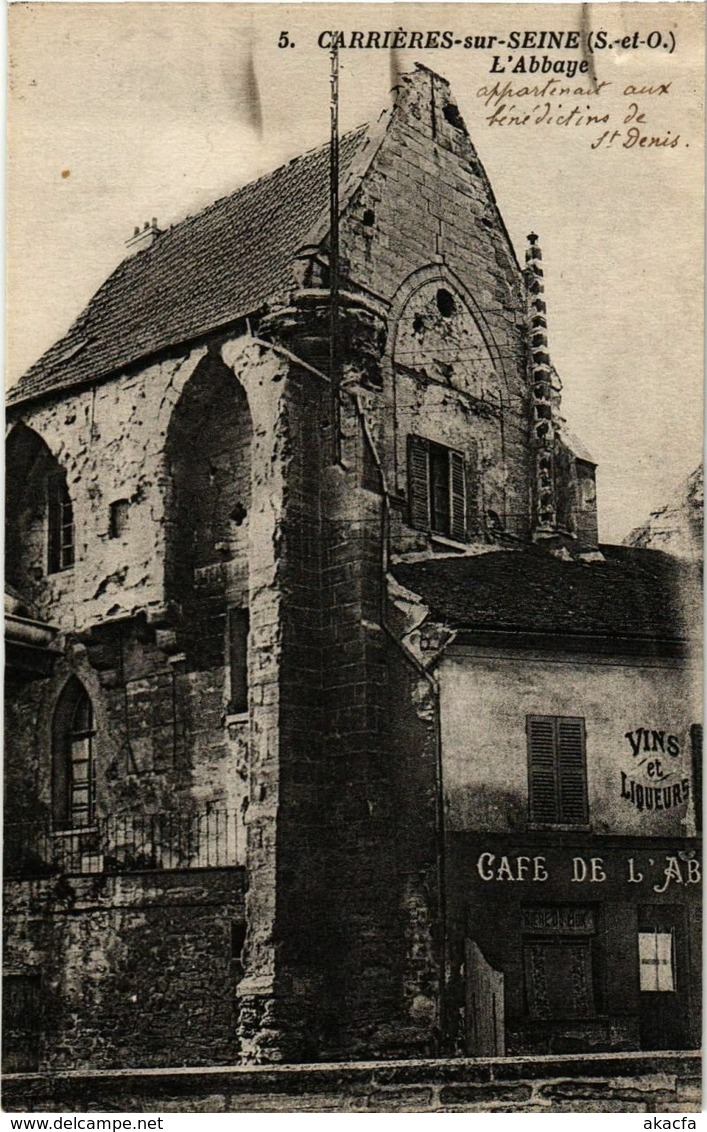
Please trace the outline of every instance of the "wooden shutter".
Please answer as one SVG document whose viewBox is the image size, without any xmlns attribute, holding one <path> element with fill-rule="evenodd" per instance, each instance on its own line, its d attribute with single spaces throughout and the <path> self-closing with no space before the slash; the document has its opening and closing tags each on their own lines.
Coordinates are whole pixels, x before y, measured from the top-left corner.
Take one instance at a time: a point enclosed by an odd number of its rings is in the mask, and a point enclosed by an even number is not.
<svg viewBox="0 0 707 1132">
<path fill-rule="evenodd" d="M 559 821 L 559 791 L 557 777 L 557 768 L 555 738 L 555 718 L 548 716 L 527 716 L 527 722 L 529 795 L 529 814 L 531 822 L 546 823 L 555 823 Z"/>
<path fill-rule="evenodd" d="M 409 517 L 411 526 L 425 530 L 429 529 L 430 517 L 430 501 L 428 443 L 425 439 L 415 436 L 408 436 L 408 479 L 409 501 Z"/>
<path fill-rule="evenodd" d="M 585 824 L 587 820 L 587 790 L 584 723 L 583 718 L 560 717 L 556 720 L 557 734 L 557 754 L 559 789 L 559 821 L 568 824 Z"/>
<path fill-rule="evenodd" d="M 466 493 L 466 521 L 467 539 L 472 540 L 479 534 L 479 512 L 478 489 L 479 484 L 478 467 L 478 445 L 476 440 L 471 440 L 467 446 L 465 465 Z"/>
<path fill-rule="evenodd" d="M 532 822 L 574 825 L 586 824 L 588 817 L 585 736 L 584 719 L 579 717 L 528 716 L 527 722 L 529 777 L 529 815 Z"/>
<path fill-rule="evenodd" d="M 457 452 L 449 451 L 450 506 L 450 536 L 460 541 L 466 541 L 467 534 L 466 519 L 466 498 L 465 469 L 463 457 Z"/>
</svg>

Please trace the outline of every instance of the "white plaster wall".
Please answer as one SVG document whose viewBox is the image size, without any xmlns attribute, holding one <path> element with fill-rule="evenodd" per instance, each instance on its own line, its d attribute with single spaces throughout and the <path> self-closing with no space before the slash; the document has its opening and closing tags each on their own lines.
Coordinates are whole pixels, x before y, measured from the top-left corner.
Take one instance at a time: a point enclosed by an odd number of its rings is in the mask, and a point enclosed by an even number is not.
<svg viewBox="0 0 707 1132">
<path fill-rule="evenodd" d="M 696 674 L 670 660 L 617 663 L 583 657 L 551 660 L 531 655 L 477 655 L 444 656 L 439 667 L 444 789 L 448 826 L 450 830 L 487 831 L 525 830 L 528 823 L 526 716 L 531 714 L 585 717 L 590 825 L 594 832 L 649 836 L 693 833 L 692 780 L 689 729 L 701 719 Z M 663 812 L 641 810 L 622 794 L 621 771 L 643 785 L 674 785 L 690 779 L 690 800 Z M 661 730 L 678 738 L 679 756 L 644 751 L 635 757 L 627 734 L 640 727 Z M 648 775 L 648 765 L 660 759 L 663 780 Z"/>
</svg>

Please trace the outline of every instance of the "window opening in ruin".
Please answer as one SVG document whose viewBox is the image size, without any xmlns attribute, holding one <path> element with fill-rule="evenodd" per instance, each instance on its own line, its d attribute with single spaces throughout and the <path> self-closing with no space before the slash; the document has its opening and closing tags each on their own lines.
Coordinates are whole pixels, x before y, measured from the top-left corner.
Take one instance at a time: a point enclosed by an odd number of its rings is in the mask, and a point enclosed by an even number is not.
<svg viewBox="0 0 707 1132">
<path fill-rule="evenodd" d="M 235 966 L 242 969 L 243 963 L 243 951 L 245 943 L 246 931 L 246 925 L 244 921 L 233 921 L 231 924 L 231 957 Z"/>
<path fill-rule="evenodd" d="M 456 302 L 451 292 L 444 288 L 441 288 L 437 291 L 436 302 L 441 315 L 445 318 L 450 318 L 454 315 L 456 308 Z"/>
<path fill-rule="evenodd" d="M 130 507 L 130 503 L 126 498 L 113 501 L 110 505 L 109 528 L 109 536 L 111 539 L 120 537 L 125 533 L 127 526 Z"/>
<path fill-rule="evenodd" d="M 588 820 L 585 721 L 580 717 L 546 716 L 530 716 L 526 717 L 528 758 L 529 817 L 531 822 L 540 824 L 585 825 Z"/>
<path fill-rule="evenodd" d="M 70 568 L 74 563 L 74 528 L 73 507 L 63 475 L 53 475 L 48 478 L 47 484 L 48 500 L 48 573 L 55 573 Z"/>
<path fill-rule="evenodd" d="M 408 438 L 408 457 L 410 522 L 413 527 L 464 542 L 467 537 L 466 508 L 466 475 L 464 459 L 460 453 L 420 437 L 412 436 Z"/>
<path fill-rule="evenodd" d="M 369 208 L 364 211 L 362 219 L 363 226 L 370 227 L 374 225 L 375 219 L 375 214 L 373 210 Z"/>
<path fill-rule="evenodd" d="M 233 714 L 242 714 L 248 710 L 248 653 L 249 611 L 243 608 L 232 608 L 228 610 L 227 629 L 227 651 L 229 670 L 229 712 Z"/>
<path fill-rule="evenodd" d="M 463 129 L 464 124 L 458 108 L 454 103 L 447 103 L 443 109 L 443 116 L 452 126 L 458 129 Z"/>
<path fill-rule="evenodd" d="M 92 702 L 79 680 L 71 679 L 65 688 L 58 702 L 54 719 L 54 764 L 53 773 L 54 815 L 58 825 L 72 830 L 91 826 L 95 818 L 96 774 L 94 743 L 95 733 Z"/>
</svg>

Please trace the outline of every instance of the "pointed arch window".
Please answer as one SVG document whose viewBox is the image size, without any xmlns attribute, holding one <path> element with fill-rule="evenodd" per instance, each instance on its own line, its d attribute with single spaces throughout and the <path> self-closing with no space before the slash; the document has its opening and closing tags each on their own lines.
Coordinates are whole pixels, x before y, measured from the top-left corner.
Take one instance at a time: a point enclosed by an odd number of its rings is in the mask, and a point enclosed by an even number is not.
<svg viewBox="0 0 707 1132">
<path fill-rule="evenodd" d="M 89 696 L 78 680 L 71 679 L 65 688 L 57 705 L 54 722 L 53 783 L 54 816 L 56 824 L 68 828 L 84 828 L 92 825 L 95 818 L 95 793 L 96 779 L 93 707 Z"/>
</svg>

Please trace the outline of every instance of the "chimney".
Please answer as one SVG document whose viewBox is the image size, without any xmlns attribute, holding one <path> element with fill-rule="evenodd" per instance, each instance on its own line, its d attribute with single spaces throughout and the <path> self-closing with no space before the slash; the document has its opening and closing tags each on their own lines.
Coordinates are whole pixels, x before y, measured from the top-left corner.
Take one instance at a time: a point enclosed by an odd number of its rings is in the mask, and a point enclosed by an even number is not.
<svg viewBox="0 0 707 1132">
<path fill-rule="evenodd" d="M 161 231 L 158 227 L 156 218 L 152 218 L 151 222 L 146 220 L 143 227 L 136 226 L 133 234 L 126 242 L 126 246 L 131 254 L 150 247 L 161 233 Z"/>
</svg>

